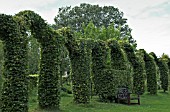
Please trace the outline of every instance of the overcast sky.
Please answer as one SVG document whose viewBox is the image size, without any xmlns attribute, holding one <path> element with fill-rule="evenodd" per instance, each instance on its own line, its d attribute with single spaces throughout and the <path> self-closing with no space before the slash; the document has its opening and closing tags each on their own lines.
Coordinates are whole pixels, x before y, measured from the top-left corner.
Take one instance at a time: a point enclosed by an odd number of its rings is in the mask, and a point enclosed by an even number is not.
<svg viewBox="0 0 170 112">
<path fill-rule="evenodd" d="M 42 16 L 49 23 L 54 23 L 54 18 L 57 14 L 58 10 L 58 8 L 65 6 L 73 6 L 78 5 L 81 3 L 83 3 L 98 4 L 102 6 L 107 5 L 114 6 L 120 9 L 120 11 L 124 12 L 124 17 L 128 19 L 128 24 L 132 30 L 132 34 L 133 38 L 137 41 L 138 47 L 138 49 L 145 49 L 148 53 L 153 51 L 158 55 L 156 56 L 161 56 L 163 52 L 164 53 L 168 54 L 170 57 L 170 34 L 169 36 L 170 30 L 170 0 L 0 0 L 0 13 L 3 13 L 13 15 L 23 10 L 32 10 Z"/>
</svg>

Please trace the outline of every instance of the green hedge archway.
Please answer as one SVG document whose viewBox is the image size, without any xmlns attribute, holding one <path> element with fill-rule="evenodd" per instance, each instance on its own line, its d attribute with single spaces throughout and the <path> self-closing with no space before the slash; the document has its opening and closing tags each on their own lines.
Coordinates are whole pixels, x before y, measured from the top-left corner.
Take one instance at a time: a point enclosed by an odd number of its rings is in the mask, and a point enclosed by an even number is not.
<svg viewBox="0 0 170 112">
<path fill-rule="evenodd" d="M 87 41 L 82 39 L 83 40 L 76 40 L 73 35 L 74 34 L 70 31 L 71 30 L 67 28 L 63 28 L 59 30 L 65 38 L 65 45 L 69 52 L 69 56 L 71 61 L 72 77 L 73 91 L 74 102 L 78 104 L 80 103 L 84 103 L 85 104 L 90 102 L 90 64 L 89 66 L 91 59 L 90 61 L 89 54 L 89 53 L 87 49 L 88 43 Z"/>
<path fill-rule="evenodd" d="M 59 109 L 59 99 L 60 101 L 59 94 L 58 80 L 59 76 L 59 54 L 60 50 L 58 50 L 60 41 L 58 40 L 60 36 L 59 34 L 51 29 L 40 16 L 32 11 L 26 10 L 27 11 L 18 12 L 20 13 L 16 14 L 17 18 L 22 19 L 26 26 L 21 30 L 25 33 L 29 30 L 31 30 L 31 34 L 40 42 L 41 48 L 41 56 L 40 69 L 40 73 L 38 87 L 38 93 L 39 107 L 42 108 L 55 108 Z"/>
<path fill-rule="evenodd" d="M 28 31 L 40 42 L 41 46 L 41 57 L 40 72 L 38 88 L 38 92 L 39 108 L 59 108 L 59 99 L 60 101 L 59 93 L 58 78 L 59 74 L 58 69 L 59 71 L 59 56 L 60 50 L 58 49 L 60 45 L 60 36 L 57 32 L 52 30 L 38 14 L 28 10 L 20 12 L 14 16 L 10 16 L 2 14 L 0 16 L 0 25 L 2 26 L 0 29 L 0 36 L 4 43 L 4 48 L 5 62 L 4 66 L 5 70 L 4 75 L 5 81 L 3 86 L 2 95 L 2 112 L 28 112 L 28 91 L 27 83 L 28 85 L 27 70 L 27 57 Z"/>
</svg>

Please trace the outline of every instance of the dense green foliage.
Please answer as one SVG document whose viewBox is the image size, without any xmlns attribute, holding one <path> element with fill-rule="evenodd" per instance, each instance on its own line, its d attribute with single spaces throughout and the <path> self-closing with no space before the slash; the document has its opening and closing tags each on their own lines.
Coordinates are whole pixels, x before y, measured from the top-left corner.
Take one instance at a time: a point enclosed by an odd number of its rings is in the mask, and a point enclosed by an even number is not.
<svg viewBox="0 0 170 112">
<path fill-rule="evenodd" d="M 59 72 L 59 61 L 58 57 L 59 57 L 60 50 L 58 49 L 60 45 L 59 34 L 58 34 L 48 27 L 48 26 L 42 18 L 37 14 L 32 11 L 23 11 L 16 14 L 16 18 L 23 20 L 25 26 L 21 26 L 23 27 L 23 32 L 25 33 L 30 30 L 31 30 L 31 34 L 40 42 L 41 48 L 41 55 L 40 74 L 39 78 L 38 91 L 39 107 L 42 108 L 59 108 L 59 99 L 60 101 L 59 94 L 58 80 Z"/>
<path fill-rule="evenodd" d="M 4 57 L 3 44 L 3 43 L 0 39 L 0 78 L 2 78 L 2 72 L 3 74 L 2 70 L 3 71 Z"/>
<path fill-rule="evenodd" d="M 78 41 L 74 38 L 72 33 L 68 30 L 70 29 L 62 29 L 61 32 L 66 38 L 66 42 L 65 44 L 69 52 L 69 56 L 71 61 L 72 77 L 73 91 L 74 102 L 77 103 L 89 103 L 90 99 L 90 61 L 91 61 L 88 54 L 87 48 L 87 44 L 88 44 L 86 40 L 82 40 Z"/>
<path fill-rule="evenodd" d="M 108 43 L 109 46 L 111 51 L 110 52 L 111 58 L 110 62 L 111 60 L 110 64 L 111 62 L 111 68 L 115 70 L 115 73 L 118 78 L 117 80 L 121 82 L 116 84 L 118 85 L 116 86 L 123 87 L 127 87 L 131 88 L 132 86 L 132 77 L 131 75 L 129 66 L 130 66 L 125 53 L 121 48 L 118 42 L 117 41 L 112 39 L 113 40 L 109 40 Z"/>
<path fill-rule="evenodd" d="M 95 93 L 98 94 L 101 101 L 106 101 L 111 100 L 113 99 L 108 99 L 113 97 L 115 88 L 114 83 L 114 78 L 112 72 L 113 74 L 112 70 L 106 68 L 108 68 L 107 62 L 108 48 L 106 42 L 99 40 L 97 41 L 95 41 L 94 44 L 92 51 L 92 71 L 93 75 L 94 89 Z M 109 81 L 108 79 L 109 77 Z"/>
<path fill-rule="evenodd" d="M 126 70 L 127 68 L 127 63 L 128 63 L 126 59 L 124 58 L 126 58 L 124 53 L 120 46 L 116 40 L 110 40 L 109 39 L 108 44 L 111 50 L 111 55 L 110 53 L 111 57 L 111 67 L 112 69 L 121 70 Z"/>
<path fill-rule="evenodd" d="M 157 77 L 156 75 L 157 81 L 157 83 L 158 89 L 161 89 L 161 84 L 160 75 L 160 71 L 161 73 L 159 66 L 158 67 L 159 63 L 159 59 L 154 52 L 150 52 L 149 55 L 151 55 L 153 58 L 156 65 L 156 71 Z"/>
<path fill-rule="evenodd" d="M 149 94 L 156 94 L 157 92 L 157 71 L 156 64 L 153 57 L 145 52 L 144 53 L 145 66 L 147 78 L 147 91 L 151 93 Z"/>
<path fill-rule="evenodd" d="M 166 62 L 164 60 L 160 59 L 158 63 L 158 64 L 160 71 L 160 76 L 161 86 L 164 91 L 164 92 L 168 90 L 168 85 L 169 75 L 169 71 L 168 66 Z"/>
<path fill-rule="evenodd" d="M 149 55 L 151 55 L 154 59 L 154 60 L 156 63 L 157 65 L 159 63 L 159 59 L 158 58 L 154 52 L 150 52 Z"/>
<path fill-rule="evenodd" d="M 81 6 L 76 6 L 72 8 L 70 5 L 68 8 L 68 6 L 60 8 L 59 9 L 58 15 L 55 18 L 56 26 L 54 26 L 58 28 L 65 27 L 69 27 L 75 31 L 81 31 L 83 34 L 83 26 L 87 26 L 90 22 L 91 21 L 93 22 L 95 27 L 102 28 L 103 25 L 106 28 L 113 23 L 114 23 L 114 25 L 113 27 L 118 29 L 122 32 L 121 33 L 119 37 L 121 39 L 126 39 L 127 41 L 135 46 L 136 46 L 136 42 L 135 41 L 132 37 L 131 34 L 131 30 L 127 24 L 127 19 L 123 18 L 123 12 L 119 11 L 119 9 L 112 6 L 106 6 L 102 7 L 98 5 L 94 5 L 83 3 L 79 5 Z M 105 38 L 104 36 L 101 38 Z M 84 25 L 82 24 L 83 22 L 84 24 Z"/>
<path fill-rule="evenodd" d="M 20 12 L 14 16 L 4 15 L 6 14 L 0 14 L 0 39 L 3 43 L 0 43 L 0 54 L 0 71 L 3 71 L 3 80 L 0 72 L 0 107 L 2 112 L 28 112 L 28 96 L 31 89 L 38 89 L 38 106 L 42 109 L 53 109 L 58 111 L 60 102 L 60 94 L 59 75 L 62 86 L 62 76 L 66 70 L 71 73 L 71 77 L 74 102 L 78 104 L 81 103 L 86 104 L 90 102 L 90 95 L 95 95 L 91 92 L 94 89 L 95 94 L 98 95 L 100 100 L 104 102 L 113 102 L 115 95 L 116 87 L 126 87 L 133 88 L 133 92 L 141 94 L 145 93 L 145 83 L 147 77 L 147 89 L 150 94 L 157 94 L 157 81 L 159 72 L 156 64 L 159 64 L 161 85 L 165 93 L 168 89 L 169 72 L 167 62 L 168 64 L 169 57 L 165 55 L 163 58 L 158 61 L 158 59 L 154 53 L 147 54 L 144 50 L 134 51 L 136 43 L 131 36 L 131 30 L 127 25 L 122 13 L 118 9 L 111 6 L 99 7 L 98 5 L 82 4 L 79 7 L 77 6 L 72 9 L 69 7 L 59 9 L 59 14 L 55 19 L 57 25 L 62 25 L 70 26 L 75 31 L 81 31 L 72 33 L 70 29 L 64 28 L 55 31 L 37 14 L 29 10 Z M 119 41 L 123 39 L 121 49 Z M 27 74 L 41 73 L 36 75 L 29 75 Z M 2 92 L 1 90 L 2 79 L 3 81 Z M 133 87 L 132 84 L 132 73 L 133 75 Z M 98 11 L 97 16 L 93 16 Z M 61 21 L 66 19 L 67 16 L 67 21 Z M 88 10 L 88 14 L 84 13 Z M 80 16 L 85 18 L 77 18 Z M 89 13 L 91 16 L 87 17 Z M 92 19 L 91 23 L 89 19 Z M 83 24 L 78 24 L 83 22 Z M 92 87 L 94 83 L 94 88 Z"/>
<path fill-rule="evenodd" d="M 120 40 L 120 30 L 115 28 L 114 29 L 114 24 L 108 25 L 110 26 L 106 27 L 103 26 L 99 28 L 97 26 L 96 28 L 93 22 L 90 22 L 86 27 L 84 24 L 82 24 L 82 28 L 83 32 L 75 32 L 73 33 L 77 36 L 75 37 L 82 38 L 87 38 L 85 39 L 89 38 L 92 39 L 97 40 L 97 39 L 106 41 L 106 40 L 110 39 L 114 39 L 113 38 L 117 40 Z"/>
<path fill-rule="evenodd" d="M 144 88 L 144 93 L 146 90 L 146 83 L 147 85 L 146 78 L 147 80 L 146 73 L 145 65 L 144 56 L 144 51 L 145 53 L 144 49 L 140 49 L 136 51 L 136 57 L 137 57 L 139 61 L 142 66 L 144 79 L 144 86 L 143 84 Z"/>
<path fill-rule="evenodd" d="M 59 108 L 59 99 L 60 101 L 59 94 L 58 82 L 59 60 L 59 56 L 60 50 L 58 49 L 60 45 L 60 37 L 56 32 L 49 28 L 43 19 L 37 14 L 32 11 L 23 11 L 13 16 L 9 16 L 2 14 L 0 16 L 0 24 L 2 27 L 0 31 L 0 37 L 3 42 L 4 46 L 4 82 L 2 92 L 2 112 L 28 112 L 28 106 L 27 104 L 28 100 L 28 80 L 27 76 L 28 72 L 28 62 L 27 64 L 28 58 L 28 41 L 30 37 L 30 33 L 33 37 L 35 37 L 41 45 L 41 59 L 40 72 L 41 74 L 39 80 L 39 106 L 42 108 Z"/>
<path fill-rule="evenodd" d="M 27 112 L 28 110 L 28 106 L 27 101 L 28 103 L 27 83 L 27 75 L 26 77 L 27 71 L 27 42 L 25 37 L 26 35 L 20 33 L 19 25 L 13 17 L 7 15 L 1 14 L 0 17 L 0 27 L 1 25 L 0 32 L 0 39 L 3 41 L 4 47 L 3 46 L 4 52 L 4 71 L 3 76 L 4 74 L 4 79 L 3 88 L 1 93 L 2 97 L 1 99 L 2 105 L 1 104 L 2 112 Z"/>
<path fill-rule="evenodd" d="M 30 90 L 30 92 L 33 88 L 37 87 L 38 83 L 38 80 L 39 74 L 30 74 L 28 77 L 28 86 Z"/>
<path fill-rule="evenodd" d="M 3 44 L 1 40 L 0 41 L 0 100 L 1 98 L 1 93 L 3 81 L 3 69 L 4 65 L 3 67 L 4 61 L 4 57 Z M 0 106 L 1 108 L 1 104 L 0 102 Z"/>
<path fill-rule="evenodd" d="M 117 77 L 119 77 L 118 75 L 116 78 L 115 71 L 116 70 L 110 69 L 100 69 L 102 70 L 98 70 L 98 74 L 97 75 L 99 76 L 95 76 L 98 78 L 96 78 L 97 80 L 95 85 L 99 88 L 95 88 L 98 89 L 98 93 L 97 93 L 99 97 L 99 99 L 103 102 L 113 102 L 116 90 L 116 88 L 118 84 L 119 81 Z"/>
<path fill-rule="evenodd" d="M 41 108 L 59 108 L 59 99 L 60 101 L 59 94 L 59 86 L 58 82 L 59 72 L 59 68 L 58 63 L 59 65 L 59 59 L 56 57 L 59 57 L 59 52 L 57 48 L 58 48 L 55 41 L 51 40 L 50 40 L 47 42 L 41 43 L 42 47 L 41 48 L 41 56 L 40 73 L 38 89 L 38 93 L 39 105 Z"/>
<path fill-rule="evenodd" d="M 127 57 L 129 61 L 129 63 L 130 61 L 133 67 L 133 73 L 134 71 L 133 76 L 133 91 L 136 93 L 143 94 L 145 90 L 145 82 L 144 69 L 142 65 L 137 57 L 134 52 L 133 48 L 130 44 L 126 43 L 122 43 L 123 48 L 125 51 L 127 55 Z"/>
</svg>

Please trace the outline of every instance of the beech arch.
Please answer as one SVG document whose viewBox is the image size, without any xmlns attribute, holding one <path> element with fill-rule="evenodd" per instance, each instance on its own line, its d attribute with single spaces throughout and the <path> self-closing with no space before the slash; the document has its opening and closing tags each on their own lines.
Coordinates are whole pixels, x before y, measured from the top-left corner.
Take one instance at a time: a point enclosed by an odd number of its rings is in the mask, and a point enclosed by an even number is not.
<svg viewBox="0 0 170 112">
<path fill-rule="evenodd" d="M 5 60 L 3 77 L 4 75 L 4 82 L 2 92 L 2 112 L 11 111 L 24 112 L 28 112 L 28 89 L 27 84 L 28 86 L 27 63 L 27 58 L 28 32 L 31 32 L 31 35 L 37 39 L 41 46 L 41 52 L 40 73 L 38 87 L 38 92 L 39 108 L 59 108 L 59 99 L 60 101 L 59 95 L 58 78 L 59 74 L 58 69 L 59 71 L 59 54 L 60 50 L 58 50 L 60 47 L 60 43 L 61 37 L 56 31 L 52 30 L 44 20 L 37 14 L 32 11 L 26 10 L 27 11 L 22 11 L 17 14 L 13 16 L 10 15 L 0 14 L 0 38 L 3 42 L 4 46 L 4 56 Z"/>
</svg>

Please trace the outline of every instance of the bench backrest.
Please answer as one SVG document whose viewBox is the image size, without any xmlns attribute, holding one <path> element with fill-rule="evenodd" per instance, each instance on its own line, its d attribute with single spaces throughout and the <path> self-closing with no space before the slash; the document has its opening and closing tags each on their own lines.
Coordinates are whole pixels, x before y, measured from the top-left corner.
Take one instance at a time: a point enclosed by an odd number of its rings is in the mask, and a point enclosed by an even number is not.
<svg viewBox="0 0 170 112">
<path fill-rule="evenodd" d="M 118 88 L 117 93 L 117 98 L 120 99 L 127 99 L 128 98 L 130 93 L 129 92 L 127 88 Z"/>
</svg>

